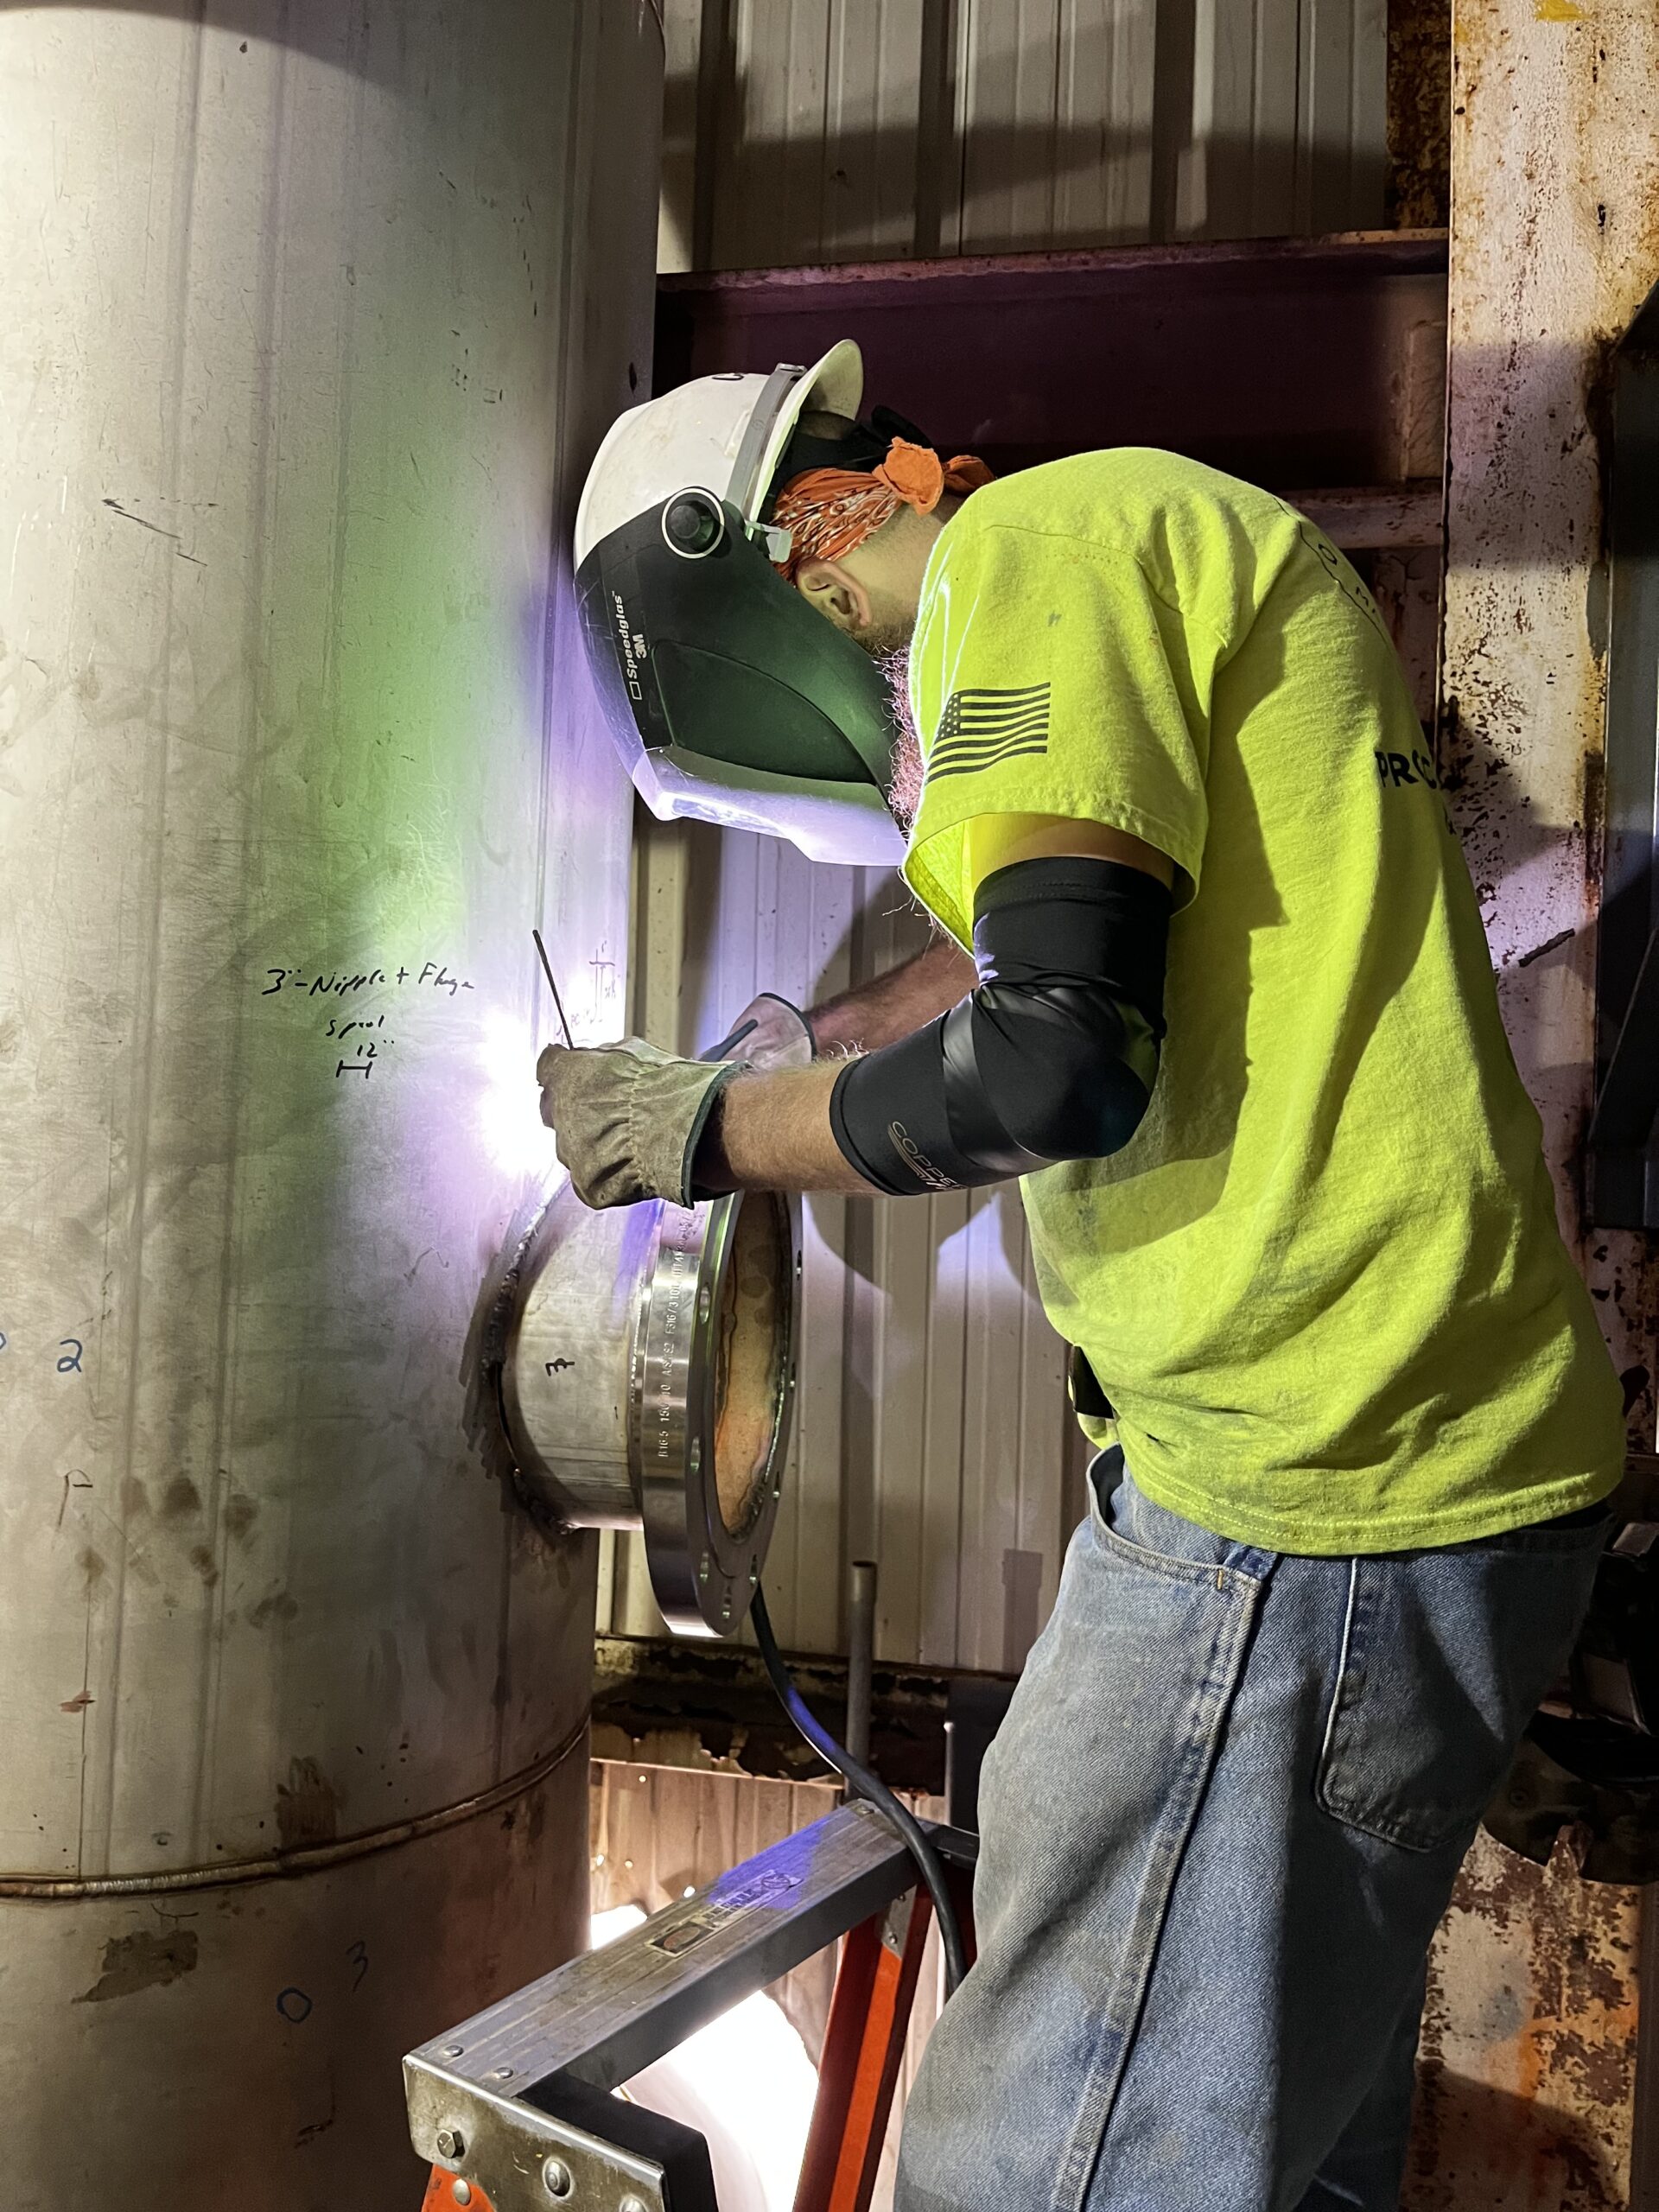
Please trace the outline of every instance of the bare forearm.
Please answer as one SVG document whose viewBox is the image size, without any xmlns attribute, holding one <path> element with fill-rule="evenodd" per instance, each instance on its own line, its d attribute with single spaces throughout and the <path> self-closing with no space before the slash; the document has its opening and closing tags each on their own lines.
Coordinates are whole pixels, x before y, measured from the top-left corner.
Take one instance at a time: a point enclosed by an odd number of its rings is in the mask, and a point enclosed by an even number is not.
<svg viewBox="0 0 1659 2212">
<path fill-rule="evenodd" d="M 812 1010 L 808 1017 L 819 1053 L 872 1051 L 911 1034 L 948 1009 L 975 988 L 976 976 L 972 959 L 951 941 L 942 938 L 903 965 Z"/>
<path fill-rule="evenodd" d="M 809 1019 L 818 1052 L 833 1056 L 830 1065 L 741 1075 L 722 1090 L 699 1149 L 696 1178 L 703 1188 L 868 1193 L 873 1187 L 849 1165 L 836 1142 L 830 1122 L 829 1101 L 845 1053 L 868 1052 L 914 1033 L 972 990 L 976 979 L 972 960 L 950 941 L 939 940 L 899 968 L 812 1011 Z"/>
<path fill-rule="evenodd" d="M 704 1188 L 869 1193 L 872 1187 L 849 1164 L 836 1142 L 830 1123 L 828 1103 L 840 1066 L 833 1065 L 742 1075 L 731 1081 L 721 1092 L 698 1151 L 697 1179 Z"/>
</svg>

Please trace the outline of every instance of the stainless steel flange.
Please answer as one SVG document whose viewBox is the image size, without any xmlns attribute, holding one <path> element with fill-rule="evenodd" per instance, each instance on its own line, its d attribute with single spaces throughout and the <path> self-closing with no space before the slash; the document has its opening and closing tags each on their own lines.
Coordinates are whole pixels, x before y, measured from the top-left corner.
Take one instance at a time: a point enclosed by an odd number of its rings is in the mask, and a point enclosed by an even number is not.
<svg viewBox="0 0 1659 2212">
<path fill-rule="evenodd" d="M 513 1289 L 501 1376 L 502 1407 L 522 1485 L 537 1503 L 570 1526 L 643 1529 L 653 1594 L 670 1627 L 685 1636 L 726 1637 L 741 1623 L 764 1562 L 777 1510 L 795 1389 L 800 1272 L 799 1204 L 769 1193 L 728 1197 L 687 1209 L 654 1203 L 596 1214 L 584 1208 L 567 1184 L 552 1200 L 527 1243 Z"/>
</svg>

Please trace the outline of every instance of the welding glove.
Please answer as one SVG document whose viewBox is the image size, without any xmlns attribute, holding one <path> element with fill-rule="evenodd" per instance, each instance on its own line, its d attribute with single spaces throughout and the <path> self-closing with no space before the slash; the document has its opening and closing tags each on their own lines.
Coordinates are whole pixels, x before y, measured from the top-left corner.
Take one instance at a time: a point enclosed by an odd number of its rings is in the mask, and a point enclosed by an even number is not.
<svg viewBox="0 0 1659 2212">
<path fill-rule="evenodd" d="M 721 1090 L 747 1063 L 741 1059 L 720 1064 L 672 1058 L 639 1039 L 578 1050 L 550 1044 L 537 1062 L 542 1120 L 556 1132 L 556 1149 L 581 1201 L 597 1211 L 658 1198 L 682 1206 L 693 1204 L 692 1172 L 696 1147 Z"/>
<path fill-rule="evenodd" d="M 737 1018 L 723 1044 L 715 1046 L 709 1057 L 720 1059 L 735 1054 L 758 1070 L 804 1067 L 812 1063 L 817 1052 L 808 1018 L 790 1002 L 773 993 L 764 992 L 756 996 Z"/>
</svg>

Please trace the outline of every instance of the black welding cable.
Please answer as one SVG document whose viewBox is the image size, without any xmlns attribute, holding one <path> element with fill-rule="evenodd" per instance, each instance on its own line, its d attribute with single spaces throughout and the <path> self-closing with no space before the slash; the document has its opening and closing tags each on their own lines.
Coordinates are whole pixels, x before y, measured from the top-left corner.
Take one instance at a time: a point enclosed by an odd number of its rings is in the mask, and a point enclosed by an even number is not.
<svg viewBox="0 0 1659 2212">
<path fill-rule="evenodd" d="M 918 1821 L 881 1780 L 854 1758 L 812 1715 L 789 1674 L 775 1640 L 761 1591 L 757 1586 L 749 1610 L 760 1655 L 774 1690 L 796 1727 L 811 1747 L 887 1821 L 910 1852 L 932 1900 L 944 1956 L 947 1993 L 954 1993 L 966 1972 L 965 1949 L 944 1866 Z"/>
</svg>

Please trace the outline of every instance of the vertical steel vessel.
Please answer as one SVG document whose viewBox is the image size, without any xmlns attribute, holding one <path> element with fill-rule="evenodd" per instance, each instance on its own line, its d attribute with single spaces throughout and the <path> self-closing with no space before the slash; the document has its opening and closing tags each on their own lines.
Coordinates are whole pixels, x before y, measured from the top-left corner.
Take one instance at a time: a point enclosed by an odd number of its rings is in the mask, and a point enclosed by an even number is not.
<svg viewBox="0 0 1659 2212">
<path fill-rule="evenodd" d="M 406 2144 L 398 2058 L 412 2044 L 564 1956 L 584 1916 L 593 1539 L 550 1541 L 495 1477 L 469 1399 L 479 1285 L 549 1160 L 531 1078 L 538 1024 L 531 924 L 539 918 L 569 965 L 578 1031 L 613 1034 L 624 950 L 629 794 L 592 707 L 563 599 L 564 529 L 587 457 L 648 372 L 662 41 L 645 0 L 215 0 L 0 9 L 0 2071 L 7 2081 L 6 2196 L 16 2212 L 162 2201 L 186 2212 L 415 2212 L 423 2181 Z"/>
</svg>

